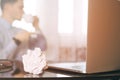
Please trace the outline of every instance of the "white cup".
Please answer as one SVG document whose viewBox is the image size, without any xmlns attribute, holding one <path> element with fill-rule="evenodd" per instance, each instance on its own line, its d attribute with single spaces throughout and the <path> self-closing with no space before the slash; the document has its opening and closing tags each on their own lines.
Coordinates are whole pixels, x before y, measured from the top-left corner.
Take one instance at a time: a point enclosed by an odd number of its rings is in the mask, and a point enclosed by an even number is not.
<svg viewBox="0 0 120 80">
<path fill-rule="evenodd" d="M 25 14 L 24 13 L 23 18 L 27 23 L 33 23 L 34 19 L 32 15 L 30 14 Z"/>
</svg>

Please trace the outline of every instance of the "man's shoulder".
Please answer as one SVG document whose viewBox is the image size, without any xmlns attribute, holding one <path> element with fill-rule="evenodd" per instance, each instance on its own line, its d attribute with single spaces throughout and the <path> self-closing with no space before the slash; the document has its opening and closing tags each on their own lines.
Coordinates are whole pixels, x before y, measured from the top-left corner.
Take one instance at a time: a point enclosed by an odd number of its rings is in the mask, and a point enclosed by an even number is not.
<svg viewBox="0 0 120 80">
<path fill-rule="evenodd" d="M 4 19 L 0 17 L 0 29 L 4 29 L 3 30 L 10 27 L 10 24 Z"/>
</svg>

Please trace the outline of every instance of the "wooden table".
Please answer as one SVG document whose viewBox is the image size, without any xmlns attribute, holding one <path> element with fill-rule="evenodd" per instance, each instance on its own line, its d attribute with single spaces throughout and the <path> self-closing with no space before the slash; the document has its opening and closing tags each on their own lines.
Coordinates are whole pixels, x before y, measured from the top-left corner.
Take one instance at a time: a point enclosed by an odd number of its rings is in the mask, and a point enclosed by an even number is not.
<svg viewBox="0 0 120 80">
<path fill-rule="evenodd" d="M 34 75 L 26 73 L 20 73 L 13 75 L 10 76 L 9 74 L 9 77 L 7 73 L 5 76 L 5 73 L 3 77 L 2 75 L 2 80 L 5 79 L 6 80 L 6 78 L 9 79 L 13 78 L 11 79 L 13 80 L 17 78 L 17 80 L 22 79 L 23 80 L 24 79 L 28 80 L 28 78 L 34 80 L 35 79 L 42 80 L 40 79 L 45 80 L 119 80 L 120 78 L 120 71 L 115 71 L 107 73 L 95 74 L 91 74 L 87 75 L 78 73 L 68 72 L 59 70 L 51 69 L 48 68 L 48 69 L 43 72 L 42 74 L 38 75 Z"/>
</svg>

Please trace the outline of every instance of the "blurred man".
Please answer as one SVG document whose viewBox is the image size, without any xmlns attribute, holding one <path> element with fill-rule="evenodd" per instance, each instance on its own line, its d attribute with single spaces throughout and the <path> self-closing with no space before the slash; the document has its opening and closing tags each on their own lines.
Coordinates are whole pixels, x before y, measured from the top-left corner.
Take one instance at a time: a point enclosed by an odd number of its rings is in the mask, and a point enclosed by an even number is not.
<svg viewBox="0 0 120 80">
<path fill-rule="evenodd" d="M 17 48 L 20 44 L 20 43 L 24 42 L 28 40 L 30 35 L 28 32 L 24 31 L 22 31 L 22 34 L 18 29 L 12 28 L 11 23 L 12 25 L 12 22 L 16 19 L 20 20 L 22 16 L 23 12 L 23 0 L 1 0 L 1 3 L 2 15 L 0 19 L 0 52 L 1 50 L 0 58 L 3 59 L 9 58 L 16 50 Z M 26 36 L 23 36 L 24 35 Z"/>
<path fill-rule="evenodd" d="M 5 59 L 16 60 L 21 61 L 22 57 L 22 53 L 23 54 L 26 52 L 23 50 L 27 50 L 27 42 L 29 42 L 29 39 L 31 34 L 29 32 L 22 30 L 12 27 L 12 24 L 14 20 L 21 20 L 22 17 L 24 12 L 23 9 L 24 5 L 23 4 L 23 0 L 1 0 L 1 5 L 2 15 L 0 19 L 0 59 Z M 36 24 L 33 24 L 34 26 L 37 25 L 38 27 L 38 22 L 34 22 L 36 21 L 32 22 Z M 23 43 L 24 45 L 21 47 L 20 47 Z M 36 45 L 32 46 L 35 47 L 35 46 Z M 18 66 L 20 66 L 19 63 Z M 22 49 L 19 48 L 24 48 Z M 21 51 L 22 50 L 24 51 Z"/>
</svg>

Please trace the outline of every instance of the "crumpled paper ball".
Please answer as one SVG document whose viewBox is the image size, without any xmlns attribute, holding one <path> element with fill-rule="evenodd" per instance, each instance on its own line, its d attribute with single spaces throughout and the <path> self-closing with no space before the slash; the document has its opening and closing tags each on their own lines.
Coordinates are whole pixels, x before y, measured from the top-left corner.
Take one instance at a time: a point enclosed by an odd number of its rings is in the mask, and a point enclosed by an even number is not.
<svg viewBox="0 0 120 80">
<path fill-rule="evenodd" d="M 25 53 L 22 57 L 23 59 L 23 61 L 24 71 L 32 74 L 39 74 L 43 72 L 43 69 L 46 65 L 46 57 L 44 53 L 43 54 L 40 48 L 36 48 L 33 50 L 28 50 L 26 55 Z"/>
</svg>

